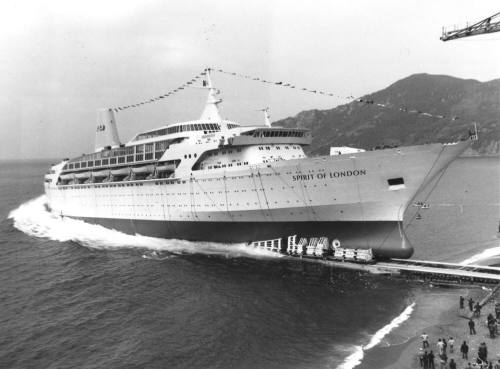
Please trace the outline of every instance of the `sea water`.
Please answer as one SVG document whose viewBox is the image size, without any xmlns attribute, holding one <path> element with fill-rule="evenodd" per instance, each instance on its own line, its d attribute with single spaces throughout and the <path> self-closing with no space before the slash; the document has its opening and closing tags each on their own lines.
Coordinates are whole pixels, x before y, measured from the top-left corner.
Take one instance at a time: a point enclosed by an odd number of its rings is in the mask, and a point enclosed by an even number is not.
<svg viewBox="0 0 500 369">
<path fill-rule="evenodd" d="M 405 322 L 411 322 L 415 296 L 421 293 L 419 287 L 405 281 L 341 270 L 250 249 L 241 244 L 198 243 L 127 235 L 95 225 L 52 215 L 44 206 L 42 177 L 50 162 L 0 162 L 0 329 L 0 367 L 17 368 L 353 368 L 363 360 L 364 351 L 384 342 L 390 333 Z M 451 261 L 475 260 L 500 254 L 498 238 L 500 171 L 497 158 L 464 158 L 457 161 L 416 199 L 431 204 L 429 209 L 410 208 L 406 215 L 405 228 L 418 258 Z M 407 339 L 413 332 L 399 332 L 397 336 Z"/>
</svg>

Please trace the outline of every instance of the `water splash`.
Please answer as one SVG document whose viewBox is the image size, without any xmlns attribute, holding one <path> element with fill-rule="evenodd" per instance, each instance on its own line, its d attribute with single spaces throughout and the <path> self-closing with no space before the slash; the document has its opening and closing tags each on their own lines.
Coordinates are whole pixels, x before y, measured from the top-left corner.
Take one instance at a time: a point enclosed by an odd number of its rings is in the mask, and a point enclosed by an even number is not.
<svg viewBox="0 0 500 369">
<path fill-rule="evenodd" d="M 20 205 L 17 209 L 11 211 L 8 218 L 13 220 L 14 227 L 30 236 L 50 239 L 56 241 L 63 242 L 72 241 L 86 247 L 98 249 L 112 249 L 135 248 L 163 251 L 174 253 L 200 253 L 214 255 L 223 255 L 227 257 L 279 257 L 280 255 L 269 251 L 251 248 L 244 243 L 236 244 L 228 244 L 208 242 L 193 242 L 181 240 L 156 238 L 139 235 L 130 235 L 98 225 L 90 224 L 83 221 L 59 216 L 47 210 L 47 197 L 43 195 Z"/>
<path fill-rule="evenodd" d="M 500 264 L 500 240 L 498 240 L 498 242 L 499 246 L 494 247 L 483 250 L 482 252 L 474 255 L 460 262 L 460 264 L 464 265 L 475 264 L 479 262 L 488 261 L 499 261 L 493 264 Z"/>
<path fill-rule="evenodd" d="M 385 336 L 393 330 L 400 325 L 410 317 L 413 311 L 415 306 L 415 302 L 405 308 L 405 309 L 400 315 L 395 318 L 388 324 L 376 332 L 371 338 L 368 344 L 364 346 L 359 345 L 354 347 L 352 352 L 337 369 L 350 369 L 354 368 L 360 364 L 364 356 L 364 352 L 374 347 L 380 343 Z"/>
</svg>

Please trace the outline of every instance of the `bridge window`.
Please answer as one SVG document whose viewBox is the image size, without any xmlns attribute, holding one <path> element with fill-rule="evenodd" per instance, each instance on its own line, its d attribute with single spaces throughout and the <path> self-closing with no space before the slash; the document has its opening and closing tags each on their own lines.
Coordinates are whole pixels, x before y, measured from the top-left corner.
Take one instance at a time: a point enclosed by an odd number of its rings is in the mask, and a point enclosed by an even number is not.
<svg viewBox="0 0 500 369">
<path fill-rule="evenodd" d="M 120 156 L 119 158 L 118 156 L 118 163 L 125 163 L 125 158 L 124 156 Z"/>
<path fill-rule="evenodd" d="M 115 158 L 111 158 L 110 161 L 111 166 L 112 165 L 117 163 L 117 159 Z"/>
<path fill-rule="evenodd" d="M 128 162 L 132 162 L 134 161 L 134 157 L 133 155 L 129 155 L 128 157 L 127 155 L 127 164 Z"/>
<path fill-rule="evenodd" d="M 390 187 L 391 186 L 400 185 L 404 185 L 404 179 L 401 177 L 397 177 L 399 178 L 392 178 L 387 180 L 387 181 Z"/>
<path fill-rule="evenodd" d="M 109 159 L 103 159 L 102 161 L 102 165 L 108 165 L 109 161 Z"/>
<path fill-rule="evenodd" d="M 405 189 L 404 180 L 402 177 L 398 177 L 396 178 L 392 178 L 387 180 L 389 186 L 389 190 L 394 190 Z"/>
</svg>

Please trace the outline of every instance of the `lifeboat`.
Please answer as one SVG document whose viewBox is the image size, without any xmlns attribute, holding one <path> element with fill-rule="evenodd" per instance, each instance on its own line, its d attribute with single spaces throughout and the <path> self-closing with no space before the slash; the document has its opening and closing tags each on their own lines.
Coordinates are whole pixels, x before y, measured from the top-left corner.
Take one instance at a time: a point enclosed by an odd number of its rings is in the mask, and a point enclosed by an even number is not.
<svg viewBox="0 0 500 369">
<path fill-rule="evenodd" d="M 146 174 L 153 173 L 154 171 L 154 166 L 152 165 L 148 165 L 144 166 L 131 168 L 132 172 L 136 174 Z"/>
<path fill-rule="evenodd" d="M 108 177 L 110 173 L 110 171 L 108 170 L 100 170 L 102 171 L 97 171 L 92 173 L 92 176 L 95 178 L 99 178 Z"/>
<path fill-rule="evenodd" d="M 130 169 L 128 168 L 121 168 L 117 169 L 113 169 L 111 170 L 111 174 L 114 175 L 122 176 L 129 175 L 130 171 Z"/>
<path fill-rule="evenodd" d="M 75 173 L 75 177 L 79 179 L 83 179 L 90 178 L 91 172 L 78 172 L 80 173 Z"/>
<path fill-rule="evenodd" d="M 70 173 L 68 174 L 61 174 L 60 176 L 61 180 L 72 180 L 74 177 L 74 173 Z"/>
</svg>

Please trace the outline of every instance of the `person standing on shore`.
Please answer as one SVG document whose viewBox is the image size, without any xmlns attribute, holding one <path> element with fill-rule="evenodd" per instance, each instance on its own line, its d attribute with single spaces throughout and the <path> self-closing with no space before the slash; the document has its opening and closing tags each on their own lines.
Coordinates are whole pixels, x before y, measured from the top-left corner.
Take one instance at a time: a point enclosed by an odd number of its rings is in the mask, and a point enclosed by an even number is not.
<svg viewBox="0 0 500 369">
<path fill-rule="evenodd" d="M 442 354 L 445 355 L 446 355 L 447 345 L 447 343 L 445 339 L 446 338 L 442 338 L 443 346 L 443 350 Z"/>
<path fill-rule="evenodd" d="M 473 320 L 470 317 L 468 324 L 471 336 L 472 334 L 476 334 L 475 328 L 475 324 Z"/>
<path fill-rule="evenodd" d="M 454 341 L 453 337 L 450 337 L 448 341 L 449 347 L 450 345 L 449 350 L 449 352 L 452 353 L 454 352 Z"/>
<path fill-rule="evenodd" d="M 478 350 L 478 355 L 479 359 L 480 359 L 485 362 L 487 361 L 487 347 L 485 343 L 486 342 L 484 342 L 480 344 Z"/>
<path fill-rule="evenodd" d="M 438 339 L 438 341 L 436 345 L 437 345 L 438 350 L 438 354 L 441 355 L 443 354 L 444 350 L 444 344 L 441 339 Z"/>
<path fill-rule="evenodd" d="M 463 309 L 464 307 L 464 300 L 465 300 L 463 296 L 460 296 L 459 303 L 460 309 Z"/>
<path fill-rule="evenodd" d="M 428 369 L 435 369 L 435 365 L 434 360 L 435 357 L 433 352 L 432 349 L 428 355 Z"/>
<path fill-rule="evenodd" d="M 468 359 L 468 352 L 469 348 L 465 340 L 461 346 L 460 350 L 462 354 L 462 359 Z"/>
<path fill-rule="evenodd" d="M 468 305 L 471 312 L 473 311 L 474 300 L 473 302 L 472 298 L 469 298 L 468 301 Z"/>
<path fill-rule="evenodd" d="M 424 366 L 424 353 L 423 348 L 419 348 L 418 355 L 419 360 L 420 364 L 420 367 L 423 368 Z"/>
<path fill-rule="evenodd" d="M 427 351 L 425 351 L 423 357 L 423 368 L 425 369 L 429 369 L 429 360 Z"/>
<path fill-rule="evenodd" d="M 457 369 L 456 363 L 455 362 L 453 358 L 451 359 L 450 360 L 449 365 L 449 369 Z"/>
<path fill-rule="evenodd" d="M 480 316 L 481 311 L 481 307 L 477 301 L 474 307 L 474 315 L 478 317 Z"/>
<path fill-rule="evenodd" d="M 425 348 L 429 347 L 428 338 L 428 336 L 424 331 L 422 335 L 421 334 L 423 348 L 425 349 Z"/>
</svg>

